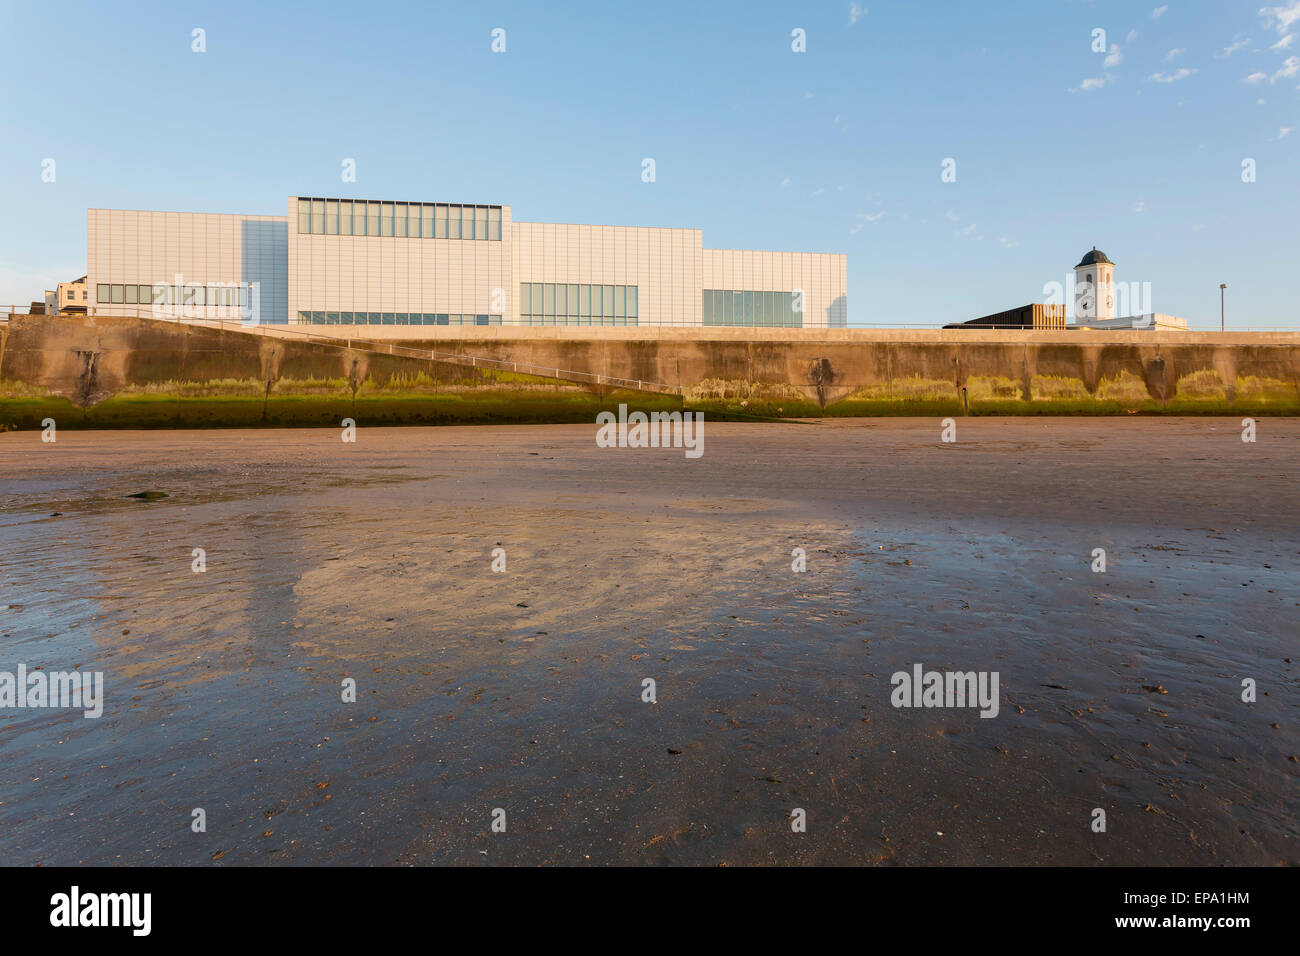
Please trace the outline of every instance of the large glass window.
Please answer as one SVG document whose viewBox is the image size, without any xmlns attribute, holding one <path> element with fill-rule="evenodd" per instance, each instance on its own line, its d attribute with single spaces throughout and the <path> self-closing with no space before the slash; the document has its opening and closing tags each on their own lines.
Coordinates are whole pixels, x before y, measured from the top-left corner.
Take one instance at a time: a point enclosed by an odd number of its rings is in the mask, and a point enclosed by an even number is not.
<svg viewBox="0 0 1300 956">
<path fill-rule="evenodd" d="M 488 212 L 487 207 L 479 206 L 475 208 L 475 229 L 474 238 L 481 240 L 485 240 L 489 238 L 487 227 L 488 223 Z"/>
<path fill-rule="evenodd" d="M 501 240 L 502 218 L 502 208 L 493 206 L 488 208 L 488 239 L 497 241 Z"/>
<path fill-rule="evenodd" d="M 310 200 L 299 199 L 298 206 L 298 231 L 301 235 L 310 233 Z"/>
<path fill-rule="evenodd" d="M 353 235 L 352 228 L 352 205 L 351 201 L 345 200 L 341 200 L 339 206 L 339 234 L 347 236 Z"/>
<path fill-rule="evenodd" d="M 324 231 L 324 200 L 312 200 L 311 219 L 311 232 L 314 234 L 322 234 Z"/>
<path fill-rule="evenodd" d="M 339 202 L 336 200 L 326 200 L 325 225 L 324 233 L 328 235 L 337 235 L 339 232 Z"/>
<path fill-rule="evenodd" d="M 638 291 L 636 286 L 539 283 L 520 283 L 520 322 L 529 325 L 638 325 Z M 500 324 L 494 315 L 490 324 Z"/>
<path fill-rule="evenodd" d="M 367 204 L 367 236 L 380 236 L 380 204 L 377 202 L 371 202 Z"/>
<path fill-rule="evenodd" d="M 793 293 L 738 290 L 703 290 L 701 312 L 703 325 L 710 326 L 788 327 L 800 328 L 803 324 L 802 317 L 792 311 Z"/>
<path fill-rule="evenodd" d="M 394 208 L 394 236 L 402 238 L 407 237 L 407 204 L 397 203 Z"/>
<path fill-rule="evenodd" d="M 448 226 L 448 238 L 455 239 L 462 239 L 462 208 L 459 206 L 448 206 L 449 215 Z"/>
</svg>

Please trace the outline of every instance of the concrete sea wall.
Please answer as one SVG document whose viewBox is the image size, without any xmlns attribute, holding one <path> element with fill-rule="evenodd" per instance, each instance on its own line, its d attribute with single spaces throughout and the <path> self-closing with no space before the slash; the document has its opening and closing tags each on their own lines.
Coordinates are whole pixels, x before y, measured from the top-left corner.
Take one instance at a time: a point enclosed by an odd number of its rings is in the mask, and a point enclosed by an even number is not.
<svg viewBox="0 0 1300 956">
<path fill-rule="evenodd" d="M 551 378 L 375 353 L 356 347 L 134 317 L 54 317 L 18 315 L 0 330 L 0 426 L 30 428 L 51 416 L 62 426 L 157 427 L 331 424 L 351 416 L 361 424 L 592 421 L 596 412 L 623 402 L 650 410 L 684 406 L 726 416 L 1041 414 L 1300 414 L 1300 333 L 1238 333 L 924 330 L 919 331 L 633 328 L 384 328 L 385 340 L 478 357 L 682 386 L 683 397 L 611 389 Z M 374 330 L 330 327 L 312 331 L 345 338 L 354 331 L 374 337 Z"/>
</svg>

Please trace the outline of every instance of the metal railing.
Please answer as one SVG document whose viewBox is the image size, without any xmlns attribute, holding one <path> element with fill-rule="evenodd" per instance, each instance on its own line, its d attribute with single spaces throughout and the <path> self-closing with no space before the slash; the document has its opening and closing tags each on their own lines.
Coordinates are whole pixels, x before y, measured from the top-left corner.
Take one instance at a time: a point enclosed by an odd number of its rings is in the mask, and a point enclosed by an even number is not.
<svg viewBox="0 0 1300 956">
<path fill-rule="evenodd" d="M 793 327 L 767 326 L 704 325 L 694 322 L 672 320 L 625 326 L 564 324 L 552 325 L 505 318 L 498 323 L 489 325 L 437 326 L 380 326 L 384 328 L 457 328 L 472 329 L 495 328 L 549 328 L 583 331 L 594 329 L 638 329 L 651 331 L 661 328 L 689 328 L 699 330 L 743 329 L 747 331 L 767 329 L 795 333 L 803 331 L 902 330 L 942 330 L 950 323 L 934 322 L 851 322 L 846 325 Z M 1217 326 L 1191 327 L 1185 330 L 1163 327 L 1135 331 L 1184 331 L 1207 334 L 1212 333 L 1300 332 L 1300 322 L 1294 325 L 1268 326 L 1235 326 L 1221 331 Z M 163 315 L 153 311 L 132 311 L 97 312 L 92 306 L 86 313 L 43 313 L 52 316 L 73 317 L 85 314 L 177 321 L 174 316 Z M 1018 331 L 1062 331 L 1066 329 L 1027 328 L 1019 325 L 961 327 L 981 331 L 999 330 Z M 0 322 L 6 322 L 10 315 L 44 314 L 29 313 L 26 305 L 0 305 Z M 179 321 L 210 323 L 220 320 L 185 317 Z M 293 329 L 293 323 L 266 323 L 277 329 Z M 364 329 L 373 327 L 366 325 L 337 325 L 341 329 Z M 331 337 L 349 339 L 347 335 Z M 245 329 L 252 327 L 237 323 Z M 1101 331 L 1130 331 L 1122 329 Z"/>
</svg>

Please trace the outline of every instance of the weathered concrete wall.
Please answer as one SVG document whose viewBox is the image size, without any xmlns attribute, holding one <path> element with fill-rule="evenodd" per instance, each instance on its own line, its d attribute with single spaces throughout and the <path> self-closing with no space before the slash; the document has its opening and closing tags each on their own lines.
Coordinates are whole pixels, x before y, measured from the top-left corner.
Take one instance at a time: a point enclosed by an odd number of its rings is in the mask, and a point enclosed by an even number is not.
<svg viewBox="0 0 1300 956">
<path fill-rule="evenodd" d="M 384 340 L 488 358 L 684 386 L 687 405 L 720 413 L 774 415 L 875 414 L 1097 414 L 1129 412 L 1300 414 L 1300 333 L 1226 334 L 1128 331 L 832 330 L 721 329 L 411 328 Z M 196 401 L 221 402 L 245 425 L 258 402 L 267 424 L 333 420 L 345 405 L 384 415 L 401 406 L 397 421 L 582 420 L 611 398 L 589 387 L 289 339 L 139 318 L 14 316 L 0 349 L 0 421 L 28 427 L 42 399 L 56 399 L 84 411 L 90 425 L 105 405 L 131 401 L 136 414 L 149 401 L 175 404 L 159 422 L 181 421 Z M 353 330 L 331 326 L 317 331 L 340 337 Z M 641 398 L 645 407 L 672 400 Z M 214 410 L 205 423 L 222 423 Z"/>
<path fill-rule="evenodd" d="M 679 398 L 612 391 L 543 377 L 420 360 L 244 332 L 130 317 L 65 317 L 15 316 L 6 327 L 0 323 L 0 427 L 33 428 L 49 416 L 60 426 L 154 427 L 286 425 L 336 425 L 347 416 L 369 424 L 592 421 L 597 411 L 623 401 L 636 401 L 650 409 L 680 408 Z"/>
<path fill-rule="evenodd" d="M 1300 333 L 1204 333 L 1136 331 L 830 330 L 633 328 L 603 329 L 597 333 L 571 328 L 413 328 L 385 331 L 385 339 L 493 358 L 684 386 L 694 401 L 740 398 L 767 412 L 800 410 L 836 414 L 928 411 L 933 406 L 1012 413 L 1241 410 L 1293 414 L 1300 410 Z M 337 326 L 316 330 L 337 336 Z"/>
</svg>

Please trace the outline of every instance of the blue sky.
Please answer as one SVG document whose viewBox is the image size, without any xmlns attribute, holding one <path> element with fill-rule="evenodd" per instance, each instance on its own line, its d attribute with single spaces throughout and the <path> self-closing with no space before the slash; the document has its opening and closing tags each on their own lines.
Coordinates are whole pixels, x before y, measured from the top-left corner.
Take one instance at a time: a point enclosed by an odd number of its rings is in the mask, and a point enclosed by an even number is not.
<svg viewBox="0 0 1300 956">
<path fill-rule="evenodd" d="M 1117 262 L 1116 281 L 1150 282 L 1154 309 L 1218 327 L 1218 282 L 1227 282 L 1230 325 L 1300 327 L 1300 310 L 1287 285 L 1300 260 L 1300 0 L 1165 2 L 1050 0 L 834 3 L 316 3 L 287 10 L 260 4 L 2 3 L 0 33 L 6 88 L 0 102 L 0 177 L 7 185 L 0 222 L 0 302 L 28 302 L 56 281 L 85 272 L 85 209 L 90 206 L 284 215 L 289 194 L 509 204 L 516 219 L 702 228 L 707 246 L 847 253 L 850 324 L 938 325 L 1036 301 L 1095 244 Z M 357 183 L 340 182 L 342 159 L 356 159 Z M 506 52 L 491 52 L 491 30 L 505 29 Z M 195 27 L 206 30 L 206 53 L 190 51 Z M 956 160 L 956 182 L 940 181 L 944 159 Z M 656 182 L 640 178 L 645 156 L 656 160 Z M 790 49 L 795 28 L 806 31 L 806 53 Z M 1106 53 L 1092 52 L 1096 28 L 1106 30 Z M 1241 181 L 1245 159 L 1255 160 L 1256 182 Z M 46 158 L 55 159 L 55 182 L 41 182 Z"/>
</svg>

